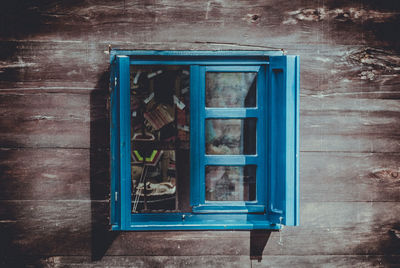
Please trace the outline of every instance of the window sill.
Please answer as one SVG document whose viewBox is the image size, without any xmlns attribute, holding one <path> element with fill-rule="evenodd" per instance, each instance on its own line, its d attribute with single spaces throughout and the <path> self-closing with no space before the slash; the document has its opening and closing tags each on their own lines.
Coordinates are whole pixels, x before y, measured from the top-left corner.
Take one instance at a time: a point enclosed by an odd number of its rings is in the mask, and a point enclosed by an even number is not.
<svg viewBox="0 0 400 268">
<path fill-rule="evenodd" d="M 226 214 L 201 214 L 179 213 L 171 213 L 169 214 L 164 214 L 155 216 L 154 214 L 136 214 L 132 215 L 132 224 L 121 229 L 133 231 L 160 230 L 247 230 L 262 229 L 279 230 L 282 226 L 279 224 L 275 224 L 267 220 L 266 219 L 265 215 L 253 214 L 254 215 L 244 214 L 230 214 L 229 219 L 227 219 Z M 121 230 L 118 225 L 112 225 L 112 230 Z"/>
</svg>

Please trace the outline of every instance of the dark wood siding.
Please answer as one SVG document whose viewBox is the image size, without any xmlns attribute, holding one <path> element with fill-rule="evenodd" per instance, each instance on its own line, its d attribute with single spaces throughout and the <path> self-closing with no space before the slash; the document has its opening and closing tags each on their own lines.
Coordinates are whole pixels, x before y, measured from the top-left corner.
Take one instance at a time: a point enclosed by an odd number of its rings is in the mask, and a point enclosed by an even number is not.
<svg viewBox="0 0 400 268">
<path fill-rule="evenodd" d="M 319 267 L 323 265 L 350 267 L 373 267 L 400 266 L 400 40 L 398 32 L 400 24 L 400 2 L 393 0 L 350 0 L 230 1 L 226 0 L 204 1 L 88 1 L 27 1 L 4 1 L 0 13 L 0 266 L 69 267 L 251 267 Z M 133 232 L 109 233 L 108 228 L 109 162 L 107 105 L 109 68 L 107 51 L 109 43 L 116 48 L 141 49 L 257 49 L 284 48 L 288 53 L 301 55 L 300 154 L 301 227 L 284 227 L 281 232 L 214 231 L 196 232 Z M 249 258 L 261 258 L 261 262 Z"/>
</svg>

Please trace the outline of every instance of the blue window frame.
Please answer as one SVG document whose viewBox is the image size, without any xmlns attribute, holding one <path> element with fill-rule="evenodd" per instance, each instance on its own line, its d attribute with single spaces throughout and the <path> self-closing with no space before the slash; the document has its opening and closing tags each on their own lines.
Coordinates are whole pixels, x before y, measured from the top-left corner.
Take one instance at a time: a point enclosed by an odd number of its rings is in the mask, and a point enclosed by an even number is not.
<svg viewBox="0 0 400 268">
<path fill-rule="evenodd" d="M 111 73 L 111 125 L 111 148 L 111 214 L 110 221 L 112 230 L 196 230 L 219 229 L 279 229 L 283 225 L 298 225 L 299 201 L 298 152 L 299 98 L 299 57 L 285 55 L 280 51 L 172 51 L 112 50 L 110 55 Z M 180 192 L 178 196 L 188 196 L 189 203 L 185 209 L 175 209 L 155 212 L 145 208 L 139 211 L 132 205 L 144 195 L 146 204 L 146 188 L 152 184 L 145 181 L 141 184 L 133 179 L 134 167 L 141 171 L 140 180 L 146 172 L 145 159 L 155 159 L 155 149 L 151 157 L 140 156 L 139 143 L 131 143 L 134 132 L 132 125 L 136 120 L 132 112 L 132 88 L 132 74 L 137 82 L 144 70 L 152 70 L 153 65 L 159 68 L 167 66 L 176 73 L 181 72 L 189 73 L 190 89 L 190 136 L 189 151 L 190 159 L 185 159 L 183 165 L 190 166 L 189 178 L 182 178 L 190 181 L 188 189 L 173 188 Z M 224 84 L 233 85 L 231 81 L 245 81 L 249 85 L 244 93 L 241 86 L 237 89 L 244 97 L 225 95 Z M 144 164 L 139 168 L 131 163 L 134 153 Z M 149 71 L 146 77 L 152 77 L 158 73 Z M 230 190 L 231 180 L 239 181 Z M 215 180 L 217 173 L 225 175 Z M 146 96 L 145 104 L 150 97 Z M 174 200 L 178 200 L 177 194 Z"/>
</svg>

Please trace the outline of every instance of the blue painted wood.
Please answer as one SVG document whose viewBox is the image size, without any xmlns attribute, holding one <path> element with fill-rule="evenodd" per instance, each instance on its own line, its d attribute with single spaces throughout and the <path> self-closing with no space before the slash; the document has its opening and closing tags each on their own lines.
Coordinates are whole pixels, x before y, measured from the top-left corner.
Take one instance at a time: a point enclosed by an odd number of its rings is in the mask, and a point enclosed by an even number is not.
<svg viewBox="0 0 400 268">
<path fill-rule="evenodd" d="M 200 203 L 203 207 L 209 204 L 205 199 L 205 167 L 208 165 L 228 165 L 233 166 L 256 165 L 257 169 L 256 173 L 257 201 L 254 205 L 265 205 L 265 199 L 266 192 L 265 187 L 266 183 L 265 164 L 265 151 L 262 140 L 265 139 L 266 133 L 265 127 L 267 119 L 264 114 L 265 91 L 267 87 L 266 82 L 266 70 L 265 64 L 256 66 L 244 66 L 240 65 L 232 66 L 200 66 L 200 84 L 201 98 L 199 110 L 199 115 L 201 124 L 199 131 L 193 130 L 199 133 L 200 153 L 197 157 L 201 158 L 200 163 L 199 178 L 201 182 Z M 248 118 L 246 117 L 257 118 L 257 138 L 259 142 L 257 142 L 257 155 L 205 155 L 205 135 L 204 128 L 205 120 L 209 118 L 218 118 L 222 119 L 237 118 Z M 259 100 L 256 108 L 205 108 L 205 77 L 207 72 L 257 72 L 257 99 Z M 230 211 L 236 209 L 238 213 L 244 209 L 238 204 L 232 204 L 230 208 L 225 208 Z M 215 207 L 211 205 L 206 209 L 211 210 Z"/>
<path fill-rule="evenodd" d="M 265 145 L 266 143 L 268 134 L 266 126 L 269 119 L 269 115 L 265 112 L 267 100 L 267 94 L 266 65 L 261 65 L 258 71 L 257 80 L 257 105 L 258 109 L 257 122 L 257 130 L 256 139 L 258 160 L 257 165 L 256 176 L 256 198 L 259 204 L 266 205 L 266 196 L 267 194 L 266 183 L 268 179 L 266 169 L 266 158 L 267 153 Z"/>
<path fill-rule="evenodd" d="M 248 66 L 243 64 L 246 64 L 246 61 L 242 61 L 239 67 L 237 64 L 236 66 L 232 65 L 228 66 L 206 66 L 206 72 L 253 72 L 258 73 L 260 68 L 260 65 L 254 66 Z M 265 64 L 265 61 L 263 61 L 258 64 Z"/>
<path fill-rule="evenodd" d="M 131 215 L 136 220 L 132 220 L 132 224 L 124 230 L 130 230 L 135 231 L 139 230 L 143 231 L 148 230 L 241 230 L 264 229 L 279 229 L 280 226 L 267 220 L 266 216 L 262 214 L 234 213 L 228 214 L 224 213 L 220 214 L 210 213 L 212 214 L 204 213 L 195 214 L 191 213 L 167 213 L 163 214 L 143 214 Z"/>
<path fill-rule="evenodd" d="M 243 66 L 247 65 L 252 66 L 257 65 L 264 64 L 268 62 L 268 58 L 266 57 L 262 59 L 258 58 L 250 59 L 252 58 L 238 60 L 238 58 L 231 58 L 233 57 L 226 58 L 222 58 L 218 60 L 214 58 L 210 57 L 170 57 L 160 60 L 159 58 L 153 59 L 146 57 L 131 57 L 131 65 L 205 65 L 209 66 L 214 65 L 222 66 L 227 65 L 243 65 Z"/>
<path fill-rule="evenodd" d="M 200 158 L 196 157 L 196 156 L 200 155 L 200 143 L 198 142 L 200 133 L 195 130 L 200 129 L 200 125 L 199 106 L 200 105 L 199 101 L 201 93 L 199 88 L 200 84 L 200 71 L 198 65 L 192 65 L 190 68 L 190 98 L 191 102 L 190 113 L 190 173 L 190 187 L 191 185 L 190 194 L 190 202 L 191 206 L 197 206 L 200 202 L 200 172 L 199 174 L 200 166 Z"/>
<path fill-rule="evenodd" d="M 205 198 L 206 194 L 205 192 L 206 188 L 205 173 L 205 165 L 206 167 L 205 158 L 205 122 L 206 116 L 205 108 L 206 104 L 205 100 L 206 92 L 205 94 L 206 80 L 205 78 L 206 74 L 206 70 L 207 66 L 200 66 L 199 73 L 199 97 L 199 103 L 197 107 L 198 109 L 199 124 L 199 128 L 191 130 L 198 132 L 198 139 L 197 143 L 199 144 L 200 148 L 198 155 L 193 155 L 193 157 L 198 157 L 200 162 L 199 169 L 196 171 L 199 175 L 198 179 L 200 180 L 199 187 L 200 185 L 199 194 L 200 194 L 199 199 L 199 204 L 205 204 Z"/>
<path fill-rule="evenodd" d="M 281 223 L 288 225 L 298 225 L 298 157 L 299 87 L 299 58 L 294 56 L 282 56 L 281 52 L 211 51 L 126 51 L 112 50 L 110 60 L 115 63 L 111 68 L 111 192 L 111 225 L 113 230 L 194 230 L 217 229 L 279 229 Z M 190 165 L 191 183 L 190 200 L 193 207 L 193 213 L 131 214 L 130 131 L 130 92 L 129 69 L 130 64 L 156 64 L 190 64 L 191 130 L 190 144 L 191 152 Z M 257 155 L 205 155 L 205 119 L 210 118 L 245 118 L 248 117 L 257 118 Z M 257 165 L 257 201 L 218 202 L 205 200 L 205 165 L 247 165 Z M 205 108 L 205 75 L 207 71 L 216 72 L 258 72 L 257 81 L 257 108 Z M 113 86 L 112 77 L 117 78 L 117 83 Z M 116 201 L 116 192 L 120 195 Z"/>
<path fill-rule="evenodd" d="M 119 90 L 119 126 L 120 138 L 119 142 L 120 150 L 120 175 L 121 187 L 120 192 L 121 204 L 120 208 L 121 214 L 121 229 L 125 229 L 130 226 L 131 214 L 131 167 L 130 160 L 131 156 L 130 137 L 131 137 L 130 130 L 130 80 L 129 57 L 125 56 L 117 56 L 117 63 L 119 71 L 117 83 Z"/>
<path fill-rule="evenodd" d="M 119 166 L 120 168 L 119 159 L 119 129 L 118 125 L 119 119 L 119 112 L 118 114 L 119 106 L 119 100 L 118 96 L 119 92 L 118 88 L 116 84 L 118 74 L 118 70 L 116 64 L 112 63 L 110 70 L 110 86 L 111 90 L 110 97 L 110 108 L 111 112 L 110 129 L 110 167 L 111 171 L 110 196 L 111 209 L 110 214 L 110 224 L 115 228 L 119 228 L 120 224 L 120 203 L 116 197 L 120 193 Z"/>
<path fill-rule="evenodd" d="M 295 139 L 295 176 L 294 181 L 295 195 L 294 199 L 295 203 L 294 208 L 295 212 L 294 213 L 294 225 L 296 226 L 300 225 L 300 217 L 299 219 L 300 211 L 300 206 L 299 202 L 300 198 L 299 179 L 300 181 L 299 174 L 299 156 L 300 158 L 299 151 L 300 146 L 299 143 L 300 139 L 299 135 L 300 121 L 300 56 L 295 56 L 295 83 L 296 81 L 295 88 L 295 114 L 296 112 L 295 120 L 296 118 L 295 125 L 295 132 L 296 130 Z"/>
<path fill-rule="evenodd" d="M 260 113 L 258 109 L 259 108 L 205 108 L 205 118 L 223 118 L 227 119 L 232 118 L 247 118 L 251 117 L 252 118 L 256 118 L 258 117 Z"/>
<path fill-rule="evenodd" d="M 259 162 L 259 156 L 257 155 L 204 155 L 203 158 L 204 158 L 203 163 L 204 167 L 210 165 L 215 165 L 232 166 L 257 165 Z"/>
<path fill-rule="evenodd" d="M 227 56 L 244 57 L 257 56 L 255 57 L 270 56 L 276 56 L 283 55 L 283 51 L 279 50 L 260 51 L 250 50 L 243 50 L 239 51 L 235 50 L 218 51 L 196 50 L 197 51 L 185 50 L 176 50 L 172 51 L 170 50 L 166 51 L 162 50 L 126 50 L 112 49 L 110 53 L 110 64 L 117 55 L 136 56 L 182 56 L 205 57 L 212 57 L 221 56 L 225 57 Z"/>
<path fill-rule="evenodd" d="M 298 117 L 299 79 L 298 56 L 278 56 L 270 58 L 269 74 L 270 80 L 270 98 L 269 102 L 270 106 L 270 119 L 269 160 L 270 177 L 269 181 L 270 185 L 269 192 L 269 210 L 272 214 L 273 222 L 281 221 L 284 225 L 298 225 L 298 202 L 299 198 L 298 181 Z"/>
</svg>

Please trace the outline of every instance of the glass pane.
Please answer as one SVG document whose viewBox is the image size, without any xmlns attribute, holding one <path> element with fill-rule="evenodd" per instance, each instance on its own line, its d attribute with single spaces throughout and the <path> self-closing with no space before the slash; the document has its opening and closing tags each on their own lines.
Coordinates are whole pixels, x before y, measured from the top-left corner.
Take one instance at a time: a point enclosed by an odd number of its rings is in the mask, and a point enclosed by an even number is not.
<svg viewBox="0 0 400 268">
<path fill-rule="evenodd" d="M 132 155 L 131 159 L 132 175 L 132 213 L 176 212 L 179 207 L 177 188 L 178 188 L 178 181 L 177 171 L 183 166 L 183 170 L 188 170 L 189 162 L 188 157 L 178 157 L 182 155 L 188 155 L 189 149 L 189 117 L 190 111 L 189 94 L 189 70 L 187 66 L 132 65 L 131 70 L 131 146 Z M 180 163 L 176 159 L 183 159 Z"/>
<path fill-rule="evenodd" d="M 256 200 L 256 165 L 248 165 L 246 166 L 206 166 L 205 174 L 206 182 L 206 200 L 211 201 L 252 201 Z"/>
<path fill-rule="evenodd" d="M 230 72 L 206 72 L 206 107 L 256 107 L 256 81 L 257 73 Z"/>
<path fill-rule="evenodd" d="M 206 148 L 206 154 L 213 155 L 219 155 L 228 154 L 232 155 L 243 154 L 256 154 L 256 126 L 257 118 L 246 118 L 244 119 L 209 119 L 205 120 Z"/>
</svg>

